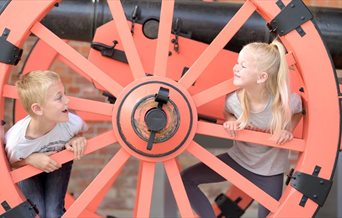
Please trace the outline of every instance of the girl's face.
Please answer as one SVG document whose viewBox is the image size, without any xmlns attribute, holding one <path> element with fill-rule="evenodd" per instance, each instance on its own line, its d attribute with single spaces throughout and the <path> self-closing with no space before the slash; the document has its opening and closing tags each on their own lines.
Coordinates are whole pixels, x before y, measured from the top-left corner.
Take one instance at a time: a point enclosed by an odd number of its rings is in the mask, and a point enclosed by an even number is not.
<svg viewBox="0 0 342 218">
<path fill-rule="evenodd" d="M 45 102 L 41 107 L 43 117 L 48 121 L 56 122 L 67 122 L 69 118 L 68 117 L 68 104 L 69 100 L 66 96 L 65 94 L 64 87 L 61 81 L 60 81 L 53 83 L 49 88 L 47 93 Z"/>
<path fill-rule="evenodd" d="M 257 68 L 256 62 L 254 58 L 251 54 L 252 50 L 245 48 L 240 51 L 238 58 L 238 61 L 233 68 L 234 75 L 233 80 L 233 84 L 238 87 L 241 88 L 247 88 L 258 85 L 257 84 L 259 74 Z"/>
</svg>

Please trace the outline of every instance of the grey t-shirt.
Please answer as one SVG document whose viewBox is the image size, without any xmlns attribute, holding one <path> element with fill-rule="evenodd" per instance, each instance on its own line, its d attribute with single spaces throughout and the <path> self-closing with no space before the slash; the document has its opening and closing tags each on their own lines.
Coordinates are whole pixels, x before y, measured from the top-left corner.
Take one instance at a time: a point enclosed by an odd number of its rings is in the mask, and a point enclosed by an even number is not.
<svg viewBox="0 0 342 218">
<path fill-rule="evenodd" d="M 6 150 L 9 161 L 12 163 L 22 160 L 26 158 L 33 153 L 39 153 L 53 151 L 60 151 L 64 149 L 66 143 L 73 137 L 77 134 L 81 132 L 85 132 L 87 130 L 87 126 L 81 118 L 73 113 L 69 113 L 69 122 L 58 123 L 54 128 L 44 135 L 38 138 L 34 139 L 29 139 L 25 137 L 26 131 L 27 133 L 27 128 L 31 120 L 31 116 L 27 116 L 21 120 L 18 121 L 6 134 L 5 141 L 6 139 Z"/>
<path fill-rule="evenodd" d="M 240 141 L 234 141 L 233 146 L 228 150 L 228 154 L 240 165 L 250 171 L 260 175 L 270 176 L 279 174 L 284 172 L 288 169 L 289 161 L 288 159 L 289 151 L 285 149 L 276 148 L 252 143 L 248 143 Z M 249 124 L 263 131 L 268 131 L 272 117 L 272 97 L 262 112 L 255 113 L 251 112 L 249 119 Z M 240 117 L 242 110 L 240 102 L 236 91 L 226 97 L 225 110 L 229 113 L 233 114 L 236 118 Z M 290 97 L 290 107 L 293 115 L 302 111 L 302 104 L 300 96 L 294 93 Z"/>
</svg>

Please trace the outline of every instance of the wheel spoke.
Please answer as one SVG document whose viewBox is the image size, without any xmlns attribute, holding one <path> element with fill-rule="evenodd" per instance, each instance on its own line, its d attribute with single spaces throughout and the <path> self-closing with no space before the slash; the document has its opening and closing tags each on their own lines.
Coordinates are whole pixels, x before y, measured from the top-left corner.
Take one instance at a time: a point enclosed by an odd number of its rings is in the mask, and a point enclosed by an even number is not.
<svg viewBox="0 0 342 218">
<path fill-rule="evenodd" d="M 232 79 L 225 81 L 218 84 L 201 92 L 194 95 L 193 98 L 194 101 L 197 107 L 201 107 L 200 106 L 205 104 L 220 97 L 236 90 L 236 88 L 233 84 L 233 83 Z"/>
<path fill-rule="evenodd" d="M 84 153 L 86 155 L 93 152 L 105 147 L 116 142 L 113 131 L 111 130 L 109 131 L 92 138 L 88 140 L 86 149 Z M 29 178 L 42 172 L 42 171 L 30 165 L 26 165 L 26 166 L 13 170 L 11 173 L 12 178 L 14 183 L 20 182 L 21 181 L 27 178 Z M 62 151 L 57 153 L 51 156 L 54 160 L 61 164 L 65 163 L 74 159 L 74 156 L 72 152 L 65 150 Z"/>
<path fill-rule="evenodd" d="M 74 63 L 64 57 L 65 56 L 58 55 L 57 58 L 59 60 L 67 66 L 71 68 L 74 71 L 89 81 L 92 82 L 92 80 L 87 74 L 83 73 L 81 69 L 77 67 Z"/>
<path fill-rule="evenodd" d="M 120 149 L 115 155 L 107 164 L 90 184 L 75 201 L 62 217 L 78 217 L 82 212 L 97 195 L 98 191 L 103 189 L 110 180 L 114 181 L 118 175 L 122 168 L 129 158 L 130 156 L 124 149 Z"/>
<path fill-rule="evenodd" d="M 81 214 L 80 217 L 89 217 L 96 218 L 100 218 L 103 216 L 99 216 L 96 212 L 97 207 L 95 208 L 92 207 L 92 208 L 87 207 Z M 72 196 L 68 193 L 66 193 L 65 200 L 65 209 L 68 210 L 68 209 L 75 201 L 74 197 Z M 95 205 L 94 204 L 94 202 L 92 202 L 91 206 Z"/>
<path fill-rule="evenodd" d="M 88 210 L 96 212 L 99 206 L 102 202 L 103 199 L 111 188 L 116 179 L 116 177 L 112 177 L 103 187 L 100 191 L 99 189 L 98 192 L 94 198 L 91 202 L 91 204 L 87 206 L 87 208 Z M 122 168 L 115 174 L 120 174 L 123 168 Z M 82 217 L 82 216 L 83 215 L 79 216 Z"/>
<path fill-rule="evenodd" d="M 147 162 L 143 161 L 141 164 L 140 171 L 137 188 L 137 192 L 135 209 L 136 209 L 135 213 L 136 213 L 134 217 L 150 217 L 150 212 L 152 197 L 155 169 L 155 163 L 151 162 Z"/>
<path fill-rule="evenodd" d="M 49 69 L 57 55 L 57 52 L 46 44 L 46 43 L 41 40 L 38 40 L 30 52 L 30 54 L 25 62 L 25 65 L 23 70 L 23 74 L 25 74 L 33 70 L 40 69 Z M 39 60 L 40 61 L 35 61 L 35 60 Z"/>
<path fill-rule="evenodd" d="M 123 47 L 127 57 L 129 64 L 130 67 L 133 73 L 134 78 L 140 78 L 145 76 L 145 74 L 142 63 L 135 45 L 131 32 L 130 32 L 126 18 L 120 1 L 116 0 L 115 1 L 111 0 L 108 0 L 108 4 L 114 21 L 116 25 L 117 31 L 123 44 Z"/>
<path fill-rule="evenodd" d="M 246 21 L 253 13 L 257 9 L 252 2 L 246 0 L 246 2 L 226 25 L 201 55 L 190 68 L 187 72 L 178 82 L 188 88 L 195 82 L 200 75 L 214 58 L 215 58 L 219 51 L 223 49 L 223 48 L 230 40 Z"/>
<path fill-rule="evenodd" d="M 70 61 L 68 60 L 64 57 L 60 55 L 52 48 L 42 40 L 38 40 L 37 42 L 32 49 L 30 54 L 28 58 L 25 63 L 25 67 L 23 72 L 24 74 L 37 69 L 49 69 L 55 59 L 58 59 L 67 66 L 85 78 L 89 81 L 91 81 L 91 78 L 84 73 L 74 64 Z M 68 40 L 62 40 L 66 43 L 68 43 Z M 40 55 L 43 53 L 45 55 Z M 35 60 L 39 60 L 40 61 L 35 61 Z"/>
<path fill-rule="evenodd" d="M 100 102 L 92 100 L 84 99 L 75 97 L 67 96 L 70 100 L 69 104 L 69 108 L 76 110 L 92 113 L 99 114 L 99 115 L 112 116 L 112 112 L 114 105 L 112 104 Z M 9 98 L 18 99 L 18 97 L 15 86 L 9 85 L 4 85 L 3 92 L 3 96 Z"/>
<path fill-rule="evenodd" d="M 279 206 L 279 202 L 269 195 L 262 190 L 254 184 L 227 165 L 217 158 L 212 154 L 195 142 L 194 142 L 188 147 L 187 151 L 193 155 L 213 170 L 237 187 L 242 190 L 249 195 L 254 199 L 265 207 L 273 213 Z"/>
<path fill-rule="evenodd" d="M 88 76 L 100 84 L 114 96 L 118 96 L 121 91 L 123 87 L 112 79 L 112 78 L 102 71 L 99 68 L 89 61 L 70 46 L 40 23 L 36 23 L 31 29 L 31 32 L 46 43 L 51 47 L 57 51 L 60 55 L 64 57 L 68 60 L 73 63 L 82 71 Z"/>
<path fill-rule="evenodd" d="M 174 195 L 181 215 L 183 217 L 194 217 L 190 203 L 183 184 L 177 164 L 175 159 L 170 159 L 172 160 L 165 161 L 164 164 L 167 175 Z"/>
<path fill-rule="evenodd" d="M 231 137 L 229 133 L 224 129 L 222 125 L 210 123 L 199 120 L 196 133 L 210 136 L 224 138 L 228 139 L 241 141 L 258 144 L 266 145 L 271 147 L 275 147 L 284 149 L 296 151 L 303 152 L 305 147 L 305 143 L 304 140 L 295 138 L 285 144 L 280 145 L 275 143 L 274 141 L 270 139 L 271 135 L 267 133 L 260 132 L 249 130 L 240 130 L 235 138 Z"/>
<path fill-rule="evenodd" d="M 70 98 L 69 107 L 75 110 L 83 111 L 98 114 L 109 116 L 112 116 L 113 112 L 112 113 L 114 105 L 112 104 L 100 102 L 92 100 L 85 99 L 74 97 L 68 96 L 69 100 Z"/>
<path fill-rule="evenodd" d="M 154 75 L 165 76 L 167 71 L 167 64 L 170 40 L 170 38 L 172 23 L 174 7 L 174 0 L 170 0 L 166 1 L 162 1 L 160 21 L 158 33 L 158 39 L 155 60 L 154 71 Z"/>
</svg>

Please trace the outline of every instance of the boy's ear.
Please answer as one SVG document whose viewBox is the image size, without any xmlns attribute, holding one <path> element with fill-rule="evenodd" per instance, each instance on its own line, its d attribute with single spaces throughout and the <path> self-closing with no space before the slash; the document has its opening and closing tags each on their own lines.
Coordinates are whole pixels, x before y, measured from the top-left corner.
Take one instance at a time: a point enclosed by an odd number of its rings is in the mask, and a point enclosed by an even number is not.
<svg viewBox="0 0 342 218">
<path fill-rule="evenodd" d="M 268 73 L 266 72 L 261 72 L 258 76 L 257 83 L 260 84 L 265 82 L 268 78 Z"/>
<path fill-rule="evenodd" d="M 39 103 L 34 103 L 31 105 L 31 109 L 34 114 L 38 115 L 42 115 L 43 113 L 41 106 L 40 107 Z"/>
</svg>

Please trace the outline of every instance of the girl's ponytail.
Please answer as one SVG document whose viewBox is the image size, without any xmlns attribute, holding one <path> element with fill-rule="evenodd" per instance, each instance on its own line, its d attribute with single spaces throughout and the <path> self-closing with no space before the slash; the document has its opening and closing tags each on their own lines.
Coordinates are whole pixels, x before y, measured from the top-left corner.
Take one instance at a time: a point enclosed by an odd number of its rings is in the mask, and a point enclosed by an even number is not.
<svg viewBox="0 0 342 218">
<path fill-rule="evenodd" d="M 279 65 L 278 72 L 276 72 L 276 84 L 270 84 L 275 92 L 274 95 L 274 99 L 272 107 L 272 111 L 273 117 L 271 124 L 271 132 L 275 135 L 279 135 L 280 131 L 285 129 L 289 124 L 291 120 L 291 111 L 289 105 L 289 95 L 290 91 L 289 88 L 288 69 L 288 65 L 286 59 L 286 51 L 284 47 L 278 40 L 274 40 L 270 45 L 275 47 L 279 55 Z"/>
</svg>

